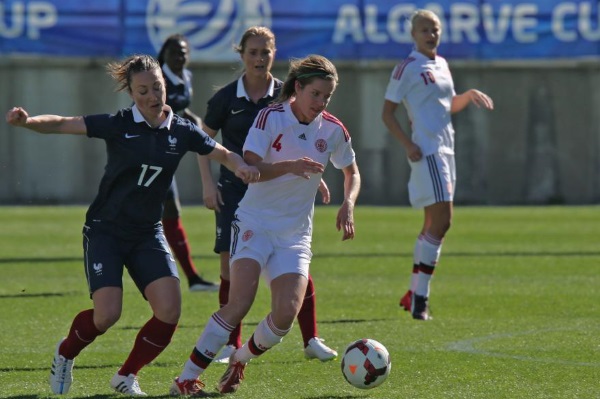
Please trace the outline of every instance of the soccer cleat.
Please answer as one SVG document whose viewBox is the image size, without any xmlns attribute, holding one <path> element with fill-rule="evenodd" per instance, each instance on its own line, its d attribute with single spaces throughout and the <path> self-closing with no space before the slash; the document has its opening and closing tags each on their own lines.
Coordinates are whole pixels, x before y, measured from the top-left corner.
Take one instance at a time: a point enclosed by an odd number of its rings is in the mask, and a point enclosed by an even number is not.
<svg viewBox="0 0 600 399">
<path fill-rule="evenodd" d="M 227 369 L 221 378 L 219 382 L 217 387 L 220 393 L 233 393 L 237 391 L 241 383 L 244 378 L 244 370 L 246 365 L 238 361 L 234 361 L 232 356 L 229 361 Z"/>
<path fill-rule="evenodd" d="M 178 376 L 173 382 L 169 391 L 170 395 L 177 396 L 204 397 L 210 397 L 203 389 L 206 385 L 198 379 L 192 380 L 188 380 L 180 381 Z"/>
<path fill-rule="evenodd" d="M 234 345 L 226 345 L 226 346 L 221 349 L 221 350 L 213 360 L 212 362 L 217 363 L 224 364 L 228 364 L 229 362 L 230 357 L 234 354 L 237 349 Z"/>
<path fill-rule="evenodd" d="M 189 291 L 191 292 L 214 291 L 218 291 L 219 285 L 215 283 L 205 280 L 201 277 L 196 275 L 189 280 Z"/>
<path fill-rule="evenodd" d="M 411 300 L 413 292 L 409 289 L 405 294 L 400 300 L 399 304 L 401 308 L 402 308 L 406 311 L 411 311 Z"/>
<path fill-rule="evenodd" d="M 73 381 L 72 372 L 74 361 L 73 359 L 67 359 L 60 355 L 59 354 L 59 348 L 65 337 L 59 341 L 56 347 L 49 378 L 49 381 L 53 394 L 67 394 Z"/>
<path fill-rule="evenodd" d="M 137 376 L 133 374 L 129 374 L 128 376 L 123 376 L 117 373 L 112 377 L 110 383 L 111 387 L 117 392 L 120 393 L 133 396 L 148 396 L 141 389 L 138 382 Z"/>
<path fill-rule="evenodd" d="M 412 313 L 413 319 L 426 321 L 432 319 L 430 314 L 429 303 L 428 297 L 413 294 L 412 301 Z"/>
<path fill-rule="evenodd" d="M 318 337 L 314 337 L 309 340 L 308 345 L 304 350 L 305 356 L 308 359 L 318 359 L 323 362 L 328 361 L 335 359 L 338 355 L 338 353 L 324 344 L 324 340 Z"/>
</svg>

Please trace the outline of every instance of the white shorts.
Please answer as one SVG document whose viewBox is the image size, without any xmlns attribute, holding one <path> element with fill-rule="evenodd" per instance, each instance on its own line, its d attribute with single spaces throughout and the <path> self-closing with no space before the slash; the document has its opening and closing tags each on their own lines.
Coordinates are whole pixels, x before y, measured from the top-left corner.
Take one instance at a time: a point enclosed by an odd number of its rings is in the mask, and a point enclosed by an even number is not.
<svg viewBox="0 0 600 399">
<path fill-rule="evenodd" d="M 231 227 L 230 267 L 236 259 L 248 258 L 253 259 L 260 263 L 262 275 L 268 283 L 281 275 L 289 273 L 299 274 L 308 279 L 310 262 L 312 257 L 310 246 L 311 239 L 310 235 L 305 234 L 290 236 L 282 236 L 272 232 L 264 230 L 259 226 L 241 221 L 235 217 Z"/>
<path fill-rule="evenodd" d="M 411 169 L 410 179 L 408 184 L 409 198 L 411 205 L 415 208 L 422 208 L 440 202 L 452 202 L 453 198 L 456 181 L 456 172 L 454 154 L 439 153 L 435 153 L 423 157 L 419 162 L 409 162 Z"/>
</svg>

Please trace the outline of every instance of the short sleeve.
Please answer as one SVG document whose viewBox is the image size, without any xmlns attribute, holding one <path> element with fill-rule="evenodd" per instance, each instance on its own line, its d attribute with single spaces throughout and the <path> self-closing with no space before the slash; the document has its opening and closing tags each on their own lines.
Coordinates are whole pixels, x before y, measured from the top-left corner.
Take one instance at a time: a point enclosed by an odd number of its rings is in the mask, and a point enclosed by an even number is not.
<svg viewBox="0 0 600 399">
<path fill-rule="evenodd" d="M 409 85 L 409 79 L 407 70 L 407 64 L 408 63 L 404 62 L 397 65 L 392 72 L 390 78 L 385 94 L 385 100 L 387 100 L 397 104 L 403 100 L 407 93 Z"/>
<path fill-rule="evenodd" d="M 243 148 L 243 152 L 249 151 L 254 153 L 264 159 L 266 156 L 271 144 L 271 136 L 269 132 L 269 125 L 267 124 L 264 130 L 256 128 L 253 124 L 249 131 L 244 144 Z"/>
<path fill-rule="evenodd" d="M 222 89 L 217 92 L 211 97 L 207 103 L 207 110 L 203 121 L 206 126 L 213 130 L 217 131 L 221 129 L 225 123 L 227 116 L 228 110 L 228 106 L 225 93 L 223 89 Z"/>
<path fill-rule="evenodd" d="M 189 125 L 192 130 L 189 150 L 197 153 L 201 155 L 207 155 L 211 153 L 214 149 L 216 145 L 216 141 L 213 139 L 199 127 L 191 122 Z"/>
<path fill-rule="evenodd" d="M 119 124 L 120 119 L 117 115 L 101 114 L 97 114 L 91 115 L 84 116 L 84 122 L 86 126 L 88 137 L 93 138 L 109 139 L 119 131 L 117 128 Z"/>
<path fill-rule="evenodd" d="M 351 143 L 351 139 L 347 132 L 340 132 L 338 142 L 330 156 L 330 160 L 334 167 L 338 169 L 342 169 L 352 164 L 355 160 L 355 153 L 352 147 Z"/>
</svg>

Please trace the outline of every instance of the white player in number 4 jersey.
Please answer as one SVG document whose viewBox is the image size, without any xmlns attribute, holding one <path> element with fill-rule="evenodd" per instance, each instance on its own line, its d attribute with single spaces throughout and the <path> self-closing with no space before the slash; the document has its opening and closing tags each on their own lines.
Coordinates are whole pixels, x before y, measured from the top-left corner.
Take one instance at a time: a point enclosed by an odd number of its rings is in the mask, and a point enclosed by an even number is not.
<svg viewBox="0 0 600 399">
<path fill-rule="evenodd" d="M 275 104 L 261 110 L 247 136 L 243 150 L 245 162 L 258 168 L 261 174 L 260 182 L 250 185 L 238 208 L 232 227 L 230 272 L 231 281 L 229 302 L 211 316 L 179 378 L 194 381 L 199 388 L 203 385 L 198 379 L 228 339 L 229 334 L 248 312 L 255 298 L 261 272 L 270 284 L 272 299 L 272 311 L 259 323 L 249 340 L 231 356 L 228 368 L 218 384 L 220 393 L 229 393 L 237 390 L 243 378 L 246 364 L 280 342 L 290 330 L 303 302 L 312 253 L 310 249 L 314 200 L 325 166 L 329 160 L 344 173 L 344 200 L 338 212 L 336 225 L 343 233 L 342 240 L 354 238 L 353 208 L 360 189 L 360 177 L 349 135 L 342 123 L 325 110 L 336 87 L 338 78 L 335 66 L 323 56 L 314 55 L 292 61 L 287 79 Z"/>
<path fill-rule="evenodd" d="M 408 58 L 394 68 L 386 91 L 382 119 L 389 130 L 405 147 L 411 168 L 409 187 L 410 203 L 416 208 L 424 208 L 424 223 L 415 245 L 412 277 L 409 291 L 400 299 L 400 306 L 411 311 L 414 319 L 423 320 L 430 319 L 428 300 L 430 281 L 439 258 L 443 239 L 450 226 L 453 208 L 452 204 L 456 180 L 454 158 L 454 132 L 451 120 L 451 114 L 462 110 L 471 102 L 480 107 L 493 110 L 493 101 L 485 94 L 473 88 L 458 96 L 455 92 L 452 77 L 446 60 L 436 54 L 441 35 L 441 22 L 433 12 L 426 10 L 417 10 L 413 15 L 411 33 L 416 46 Z M 406 107 L 412 127 L 412 138 L 407 137 L 393 113 L 401 101 Z"/>
</svg>

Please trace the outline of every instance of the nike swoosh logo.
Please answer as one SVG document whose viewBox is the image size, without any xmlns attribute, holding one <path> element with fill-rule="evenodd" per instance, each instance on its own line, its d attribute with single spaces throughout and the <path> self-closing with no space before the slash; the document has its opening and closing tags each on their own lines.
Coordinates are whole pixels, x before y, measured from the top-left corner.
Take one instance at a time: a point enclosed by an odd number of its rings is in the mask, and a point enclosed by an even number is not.
<svg viewBox="0 0 600 399">
<path fill-rule="evenodd" d="M 233 115 L 235 115 L 244 111 L 244 109 L 234 110 L 232 108 L 231 113 Z"/>
<path fill-rule="evenodd" d="M 126 139 L 135 138 L 135 137 L 139 137 L 141 135 L 133 135 L 126 133 L 125 136 Z"/>
</svg>

